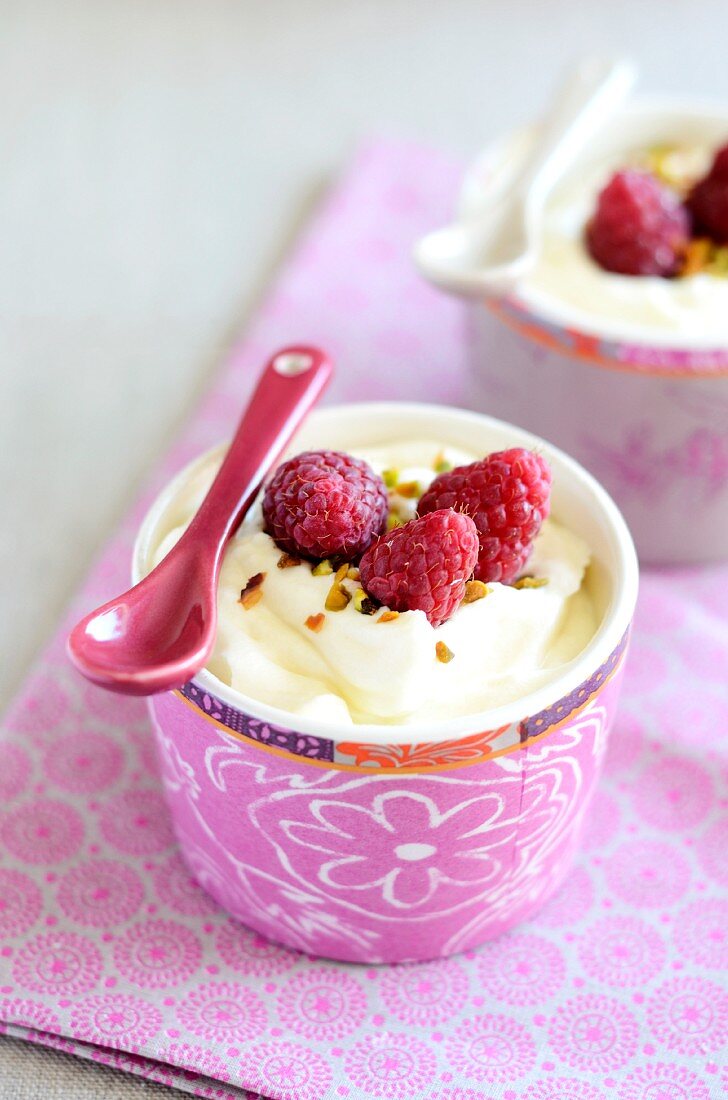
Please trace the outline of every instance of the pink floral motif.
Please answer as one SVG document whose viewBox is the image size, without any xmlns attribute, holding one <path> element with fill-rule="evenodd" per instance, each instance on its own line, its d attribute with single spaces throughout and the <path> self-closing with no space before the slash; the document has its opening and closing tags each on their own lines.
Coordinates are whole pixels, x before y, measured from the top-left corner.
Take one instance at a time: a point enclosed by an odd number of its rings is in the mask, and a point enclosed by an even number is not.
<svg viewBox="0 0 728 1100">
<path fill-rule="evenodd" d="M 143 700 L 128 696 L 122 696 L 111 693 L 91 683 L 85 683 L 81 702 L 85 710 L 92 716 L 100 721 L 116 728 L 123 726 L 126 730 L 131 726 L 142 724 L 149 726 L 149 718 L 147 708 Z"/>
<path fill-rule="evenodd" d="M 74 1055 L 78 1052 L 77 1046 L 73 1041 L 47 1031 L 28 1029 L 25 1033 L 23 1037 L 26 1041 Z"/>
<path fill-rule="evenodd" d="M 110 799 L 103 808 L 100 820 L 100 829 L 105 839 L 118 850 L 126 854 L 137 856 L 154 855 L 170 847 L 174 839 L 168 812 L 161 794 L 151 788 L 126 791 Z"/>
<path fill-rule="evenodd" d="M 135 1053 L 151 1039 L 162 1028 L 162 1016 L 155 1006 L 139 998 L 126 994 L 115 993 L 88 997 L 76 1003 L 72 1008 L 70 1025 L 72 1036 L 87 1042 L 96 1043 L 106 1047 L 118 1048 Z"/>
<path fill-rule="evenodd" d="M 173 1043 L 160 1049 L 158 1053 L 158 1059 L 174 1066 L 218 1080 L 231 1081 L 231 1070 L 224 1060 L 211 1050 L 183 1043 Z"/>
<path fill-rule="evenodd" d="M 64 791 L 77 794 L 89 794 L 103 790 L 119 778 L 123 765 L 123 753 L 112 737 L 104 734 L 88 732 L 79 732 L 57 739 L 47 750 L 43 765 L 47 777 Z"/>
<path fill-rule="evenodd" d="M 177 985 L 191 977 L 200 964 L 202 951 L 198 938 L 185 926 L 175 922 L 163 920 L 151 920 L 134 925 L 115 942 L 113 953 L 114 963 L 122 974 L 130 981 L 143 988 L 152 989 L 165 988 Z"/>
<path fill-rule="evenodd" d="M 522 1100 L 604 1100 L 604 1093 L 597 1087 L 584 1081 L 561 1077 L 555 1077 L 529 1085 L 523 1094 Z"/>
<path fill-rule="evenodd" d="M 44 1004 L 27 999 L 15 998 L 5 998 L 0 1001 L 0 1019 L 5 1022 L 29 1028 L 34 1031 L 49 1032 L 57 1031 L 60 1026 L 59 1018 L 53 1011 Z"/>
<path fill-rule="evenodd" d="M 605 870 L 608 888 L 618 897 L 629 904 L 645 908 L 666 908 L 678 901 L 685 893 L 690 879 L 690 869 L 686 860 L 672 845 L 658 841 L 641 840 L 626 842 L 619 846 L 605 863 Z"/>
<path fill-rule="evenodd" d="M 23 935 L 36 923 L 42 912 L 42 899 L 40 891 L 31 878 L 22 872 L 9 869 L 0 869 L 0 938 Z"/>
<path fill-rule="evenodd" d="M 593 904 L 593 887 L 588 872 L 582 867 L 577 866 L 570 873 L 561 887 L 544 908 L 540 910 L 536 923 L 540 926 L 559 928 L 579 921 L 585 917 Z"/>
<path fill-rule="evenodd" d="M 701 753 L 704 745 L 713 739 L 716 726 L 722 721 L 725 704 L 724 691 L 718 686 L 703 684 L 691 691 L 685 691 L 682 682 L 675 685 L 663 701 L 659 709 L 659 719 L 661 735 L 666 743 L 677 747 L 684 746 L 696 756 Z"/>
<path fill-rule="evenodd" d="M 592 1073 L 600 1073 L 618 1069 L 627 1063 L 637 1051 L 638 1027 L 635 1018 L 620 1002 L 598 994 L 586 994 L 566 1002 L 555 1011 L 549 1029 L 549 1041 L 559 1059 L 573 1068 Z"/>
<path fill-rule="evenodd" d="M 663 651 L 654 641 L 646 642 L 642 636 L 636 635 L 632 640 L 629 659 L 625 671 L 625 691 L 632 695 L 643 696 L 651 696 L 669 683 L 669 668 Z"/>
<path fill-rule="evenodd" d="M 653 501 L 663 498 L 676 482 L 688 482 L 691 491 L 704 501 L 719 494 L 728 480 L 728 447 L 723 430 L 715 430 L 708 426 L 697 427 L 683 438 L 667 447 L 656 436 L 654 426 L 648 421 L 629 425 L 623 436 L 610 446 L 591 441 L 595 464 L 609 469 L 613 479 L 619 483 L 623 493 L 629 492 L 633 498 Z"/>
<path fill-rule="evenodd" d="M 485 945 L 479 951 L 477 965 L 482 988 L 490 996 L 511 1005 L 520 1006 L 539 1004 L 553 996 L 563 983 L 565 975 L 565 965 L 562 953 L 558 947 L 543 937 L 526 934 L 508 934 Z"/>
<path fill-rule="evenodd" d="M 728 996 L 722 988 L 708 981 L 694 977 L 682 977 L 663 983 L 647 1003 L 647 1016 L 649 1027 L 657 1039 L 669 1049 L 685 1054 L 700 1054 L 719 1049 L 728 1037 Z"/>
<path fill-rule="evenodd" d="M 161 901 L 175 911 L 185 916 L 201 916 L 219 912 L 219 907 L 191 875 L 178 853 L 175 852 L 153 872 L 154 887 Z"/>
<path fill-rule="evenodd" d="M 690 1070 L 676 1063 L 648 1063 L 627 1074 L 618 1091 L 618 1100 L 710 1100 L 710 1093 L 705 1084 Z"/>
<path fill-rule="evenodd" d="M 6 725 L 12 731 L 32 735 L 37 738 L 44 739 L 48 733 L 56 728 L 68 710 L 68 700 L 64 691 L 53 676 L 42 673 L 34 677 L 26 687 L 22 698 L 12 707 L 5 718 Z"/>
<path fill-rule="evenodd" d="M 674 588 L 652 576 L 647 576 L 642 582 L 635 618 L 635 625 L 639 630 L 660 636 L 669 631 L 678 631 L 686 622 L 686 609 L 675 597 Z"/>
<path fill-rule="evenodd" d="M 384 970 L 380 985 L 380 994 L 389 1012 L 398 1019 L 411 1026 L 421 1026 L 434 1025 L 450 1019 L 460 1009 L 466 998 L 468 990 L 468 979 L 460 966 L 454 960 L 443 960 L 432 964 L 404 964 Z"/>
<path fill-rule="evenodd" d="M 446 813 L 441 812 L 433 798 L 417 791 L 390 790 L 374 795 L 371 807 L 334 801 L 322 802 L 317 806 L 315 815 L 320 825 L 291 821 L 283 828 L 290 842 L 328 854 L 331 858 L 324 862 L 319 873 L 321 883 L 338 891 L 361 893 L 363 905 L 368 891 L 394 909 L 415 909 L 431 901 L 436 892 L 450 884 L 461 886 L 487 883 L 496 873 L 498 867 L 482 829 L 486 808 L 479 799 L 473 798 Z M 448 851 L 447 876 L 442 871 L 442 851 Z"/>
<path fill-rule="evenodd" d="M 716 680 L 715 671 L 720 668 L 725 659 L 724 643 L 719 635 L 712 637 L 706 632 L 701 622 L 696 630 L 683 632 L 674 640 L 675 651 L 681 661 L 694 677 L 702 681 L 701 688 L 695 692 L 697 706 L 702 705 L 708 718 L 719 716 L 720 712 L 711 714 L 713 708 L 710 704 L 718 702 L 721 693 L 708 694 L 706 701 L 704 690 L 705 684 L 714 684 Z"/>
<path fill-rule="evenodd" d="M 659 934 L 649 925 L 634 917 L 615 916 L 605 918 L 592 925 L 582 937 L 579 947 L 579 959 L 584 970 L 590 976 L 615 987 L 628 987 L 639 986 L 653 978 L 663 967 L 666 954 L 665 946 Z"/>
<path fill-rule="evenodd" d="M 413 1036 L 385 1031 L 371 1034 L 356 1043 L 347 1053 L 344 1065 L 347 1076 L 360 1089 L 375 1100 L 397 1099 L 418 1094 L 432 1081 L 436 1071 L 436 1060 L 429 1046 Z"/>
<path fill-rule="evenodd" d="M 446 1047 L 448 1058 L 454 1069 L 467 1080 L 473 1080 L 480 1083 L 510 1082 L 526 1074 L 533 1067 L 536 1057 L 536 1047 L 528 1029 L 510 1017 L 495 1015 L 484 1015 L 460 1022 L 456 1034 L 447 1040 Z"/>
<path fill-rule="evenodd" d="M 103 965 L 100 953 L 92 941 L 75 933 L 61 931 L 38 935 L 27 942 L 14 959 L 12 970 L 14 980 L 25 989 L 46 994 L 57 995 L 85 993 L 93 989 L 101 978 Z"/>
<path fill-rule="evenodd" d="M 635 780 L 633 805 L 636 812 L 642 820 L 655 827 L 662 829 L 690 829 L 702 821 L 710 810 L 713 795 L 712 784 L 709 774 L 700 766 L 688 758 L 673 756 L 649 765 L 646 771 Z"/>
<path fill-rule="evenodd" d="M 694 963 L 714 969 L 728 969 L 728 901 L 721 899 L 712 899 L 691 903 L 679 912 L 674 923 L 674 941 L 679 951 L 684 958 Z"/>
<path fill-rule="evenodd" d="M 177 1010 L 177 1015 L 182 1025 L 194 1035 L 216 1042 L 248 1041 L 257 1037 L 265 1028 L 267 1021 L 267 1011 L 259 997 L 251 990 L 240 984 L 224 982 L 211 982 L 197 987 L 184 997 Z"/>
<path fill-rule="evenodd" d="M 238 973 L 260 976 L 270 976 L 284 972 L 294 967 L 301 957 L 298 953 L 282 948 L 231 919 L 220 928 L 216 941 L 216 948 L 224 963 Z"/>
<path fill-rule="evenodd" d="M 428 1100 L 482 1100 L 482 1093 L 469 1088 L 442 1086 L 435 1085 L 435 1091 L 428 1095 Z"/>
<path fill-rule="evenodd" d="M 332 1073 L 324 1058 L 310 1049 L 288 1042 L 267 1042 L 251 1049 L 245 1060 L 244 1078 L 248 1086 L 270 1096 L 275 1096 L 277 1100 L 318 1100 L 325 1095 L 331 1082 Z"/>
<path fill-rule="evenodd" d="M 620 774 L 632 768 L 643 752 L 645 740 L 645 732 L 643 722 L 624 708 L 620 708 L 617 714 L 614 725 L 610 733 L 605 761 L 605 771 L 609 774 Z"/>
<path fill-rule="evenodd" d="M 325 1041 L 339 1039 L 353 1032 L 365 1019 L 367 1012 L 367 999 L 359 983 L 347 974 L 334 968 L 314 967 L 297 974 L 287 981 L 278 999 L 278 1013 L 282 1023 L 297 1034 L 307 1038 Z"/>
<path fill-rule="evenodd" d="M 60 801 L 49 799 L 40 799 L 22 804 L 5 815 L 0 826 L 0 838 L 14 857 L 30 864 L 56 864 L 73 856 L 78 850 L 82 842 L 84 829 L 80 815 L 70 806 Z"/>
<path fill-rule="evenodd" d="M 619 829 L 620 821 L 620 808 L 615 798 L 606 790 L 599 788 L 596 792 L 585 820 L 582 843 L 585 849 L 591 851 L 605 847 L 613 838 Z"/>
<path fill-rule="evenodd" d="M 0 799 L 5 803 L 17 797 L 24 792 L 32 769 L 30 757 L 24 748 L 9 741 L 5 741 L 0 744 Z"/>
<path fill-rule="evenodd" d="M 156 776 L 159 770 L 159 764 L 152 730 L 148 728 L 148 715 L 147 720 L 147 728 L 136 731 L 131 731 L 130 740 L 134 746 L 139 765 L 144 773 L 149 777 Z"/>
<path fill-rule="evenodd" d="M 94 859 L 72 867 L 61 879 L 58 888 L 57 901 L 65 915 L 82 925 L 99 928 L 105 928 L 130 919 L 138 910 L 144 895 L 144 888 L 140 877 L 126 865 L 118 861 Z"/>
<path fill-rule="evenodd" d="M 695 852 L 701 867 L 705 873 L 720 884 L 728 887 L 728 815 L 724 815 L 714 822 L 703 834 L 696 843 Z"/>
</svg>

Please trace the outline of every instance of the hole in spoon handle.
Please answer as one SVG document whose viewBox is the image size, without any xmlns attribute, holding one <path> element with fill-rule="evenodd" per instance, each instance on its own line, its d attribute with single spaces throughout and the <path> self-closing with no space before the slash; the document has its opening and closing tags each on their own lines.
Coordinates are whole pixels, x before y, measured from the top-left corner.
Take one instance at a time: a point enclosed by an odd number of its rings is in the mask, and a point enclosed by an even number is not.
<svg viewBox="0 0 728 1100">
<path fill-rule="evenodd" d="M 309 352 L 289 352 L 282 352 L 275 356 L 272 362 L 272 367 L 275 372 L 283 376 L 294 376 L 302 374 L 311 369 L 315 364 L 315 359 Z"/>
</svg>

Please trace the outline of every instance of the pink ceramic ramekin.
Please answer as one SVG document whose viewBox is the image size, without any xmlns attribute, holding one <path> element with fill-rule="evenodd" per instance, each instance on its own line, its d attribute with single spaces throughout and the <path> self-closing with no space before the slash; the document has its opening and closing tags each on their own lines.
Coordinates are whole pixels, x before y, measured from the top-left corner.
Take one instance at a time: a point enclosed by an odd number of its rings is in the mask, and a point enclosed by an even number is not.
<svg viewBox="0 0 728 1100">
<path fill-rule="evenodd" d="M 652 563 L 684 563 L 714 560 L 728 557 L 728 309 L 723 340 L 681 338 L 672 333 L 644 332 L 630 326 L 593 317 L 587 321 L 565 303 L 533 293 L 525 286 L 509 299 L 496 302 L 473 299 L 468 304 L 469 340 L 473 380 L 472 405 L 550 438 L 590 469 L 615 498 L 631 528 L 641 561 Z M 728 110 L 702 104 L 687 104 L 662 99 L 634 102 L 590 144 L 584 163 L 630 149 L 683 141 L 719 146 L 728 141 Z M 463 219 L 475 217 L 490 185 L 496 188 L 509 141 L 493 144 L 466 175 L 459 208 Z M 447 289 L 448 277 L 444 271 L 436 282 Z"/>
<path fill-rule="evenodd" d="M 637 589 L 637 562 L 629 532 L 614 503 L 590 475 L 559 450 L 521 430 L 478 414 L 429 406 L 392 403 L 342 406 L 314 413 L 296 439 L 293 451 L 308 447 L 357 448 L 402 439 L 429 439 L 481 453 L 510 446 L 537 446 L 554 468 L 553 513 L 594 548 L 588 583 L 601 620 L 598 631 L 579 658 L 553 683 L 514 704 L 464 718 L 411 726 L 361 725 L 339 726 L 313 722 L 249 699 L 203 671 L 181 690 L 151 699 L 164 787 L 182 853 L 194 876 L 228 912 L 265 936 L 306 952 L 349 961 L 372 963 L 434 958 L 470 948 L 526 919 L 554 892 L 568 869 L 597 777 L 616 705 Z M 207 456 L 182 473 L 160 496 L 145 519 L 135 548 L 134 578 L 144 575 L 161 537 L 180 519 L 175 505 L 179 488 Z"/>
</svg>

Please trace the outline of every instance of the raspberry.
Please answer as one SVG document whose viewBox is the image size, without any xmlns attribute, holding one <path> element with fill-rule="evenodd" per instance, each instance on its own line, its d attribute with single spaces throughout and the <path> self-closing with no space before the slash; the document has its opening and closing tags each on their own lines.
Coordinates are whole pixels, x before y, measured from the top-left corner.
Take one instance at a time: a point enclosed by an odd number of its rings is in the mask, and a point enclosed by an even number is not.
<svg viewBox="0 0 728 1100">
<path fill-rule="evenodd" d="M 284 551 L 311 559 L 339 557 L 349 561 L 358 557 L 384 528 L 388 511 L 388 495 L 383 481 L 365 462 L 344 453 L 329 451 L 301 453 L 281 465 L 266 488 L 263 501 L 263 515 L 266 530 Z"/>
<path fill-rule="evenodd" d="M 677 273 L 688 242 L 690 228 L 688 214 L 675 195 L 650 173 L 629 169 L 615 173 L 598 197 L 596 210 L 586 229 L 586 242 L 591 256 L 603 269 L 625 275 L 654 275 L 668 277 Z"/>
<path fill-rule="evenodd" d="M 708 174 L 694 186 L 689 195 L 686 204 L 693 216 L 696 233 L 711 236 L 717 243 L 728 243 L 728 144 L 718 151 Z"/>
<path fill-rule="evenodd" d="M 466 582 L 472 574 L 478 556 L 478 537 L 475 525 L 468 516 L 445 507 L 395 528 L 377 540 L 362 557 L 360 564 L 361 583 L 367 593 L 393 611 L 423 610 L 432 626 L 438 626 L 449 618 L 464 596 Z"/>
<path fill-rule="evenodd" d="M 454 508 L 471 516 L 478 532 L 480 546 L 474 578 L 485 582 L 498 581 L 507 584 L 513 581 L 525 566 L 533 542 L 549 512 L 550 502 L 551 473 L 545 461 L 538 455 L 522 448 L 515 448 L 491 454 L 482 460 L 455 469 L 436 478 L 420 500 L 418 510 L 420 515 L 431 513 L 434 509 Z"/>
</svg>

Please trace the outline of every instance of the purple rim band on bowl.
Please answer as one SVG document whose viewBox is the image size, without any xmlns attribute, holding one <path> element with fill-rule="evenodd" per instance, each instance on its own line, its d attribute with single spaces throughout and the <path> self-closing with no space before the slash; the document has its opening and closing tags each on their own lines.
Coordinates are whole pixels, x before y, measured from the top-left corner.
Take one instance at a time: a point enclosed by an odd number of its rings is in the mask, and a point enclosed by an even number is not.
<svg viewBox="0 0 728 1100">
<path fill-rule="evenodd" d="M 597 671 L 576 689 L 550 707 L 520 721 L 470 737 L 466 757 L 462 755 L 462 738 L 419 746 L 406 742 L 380 746 L 353 739 L 338 743 L 329 738 L 313 736 L 262 721 L 219 699 L 193 680 L 183 686 L 178 694 L 214 724 L 256 744 L 310 760 L 324 761 L 340 766 L 352 767 L 405 769 L 419 771 L 427 767 L 441 767 L 454 764 L 469 764 L 488 757 L 515 750 L 533 738 L 543 736 L 582 710 L 614 673 L 626 651 L 629 638 L 626 632 L 616 649 Z M 411 748 L 420 749 L 412 758 Z"/>
</svg>

